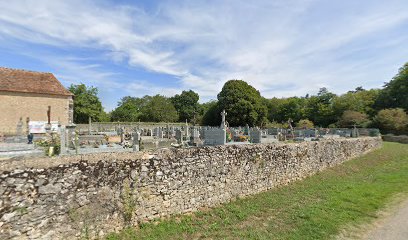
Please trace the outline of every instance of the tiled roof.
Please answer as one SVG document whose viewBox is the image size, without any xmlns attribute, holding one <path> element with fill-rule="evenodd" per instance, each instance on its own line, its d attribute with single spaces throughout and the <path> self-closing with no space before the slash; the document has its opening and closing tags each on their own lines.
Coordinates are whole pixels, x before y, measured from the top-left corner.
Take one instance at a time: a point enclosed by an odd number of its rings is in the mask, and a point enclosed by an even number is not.
<svg viewBox="0 0 408 240">
<path fill-rule="evenodd" d="M 73 94 L 66 89 L 55 77 L 52 73 L 48 73 L 38 72 L 23 70 L 0 67 L 0 91 L 18 92 L 31 93 L 50 94 L 55 95 L 62 95 L 69 96 Z"/>
</svg>

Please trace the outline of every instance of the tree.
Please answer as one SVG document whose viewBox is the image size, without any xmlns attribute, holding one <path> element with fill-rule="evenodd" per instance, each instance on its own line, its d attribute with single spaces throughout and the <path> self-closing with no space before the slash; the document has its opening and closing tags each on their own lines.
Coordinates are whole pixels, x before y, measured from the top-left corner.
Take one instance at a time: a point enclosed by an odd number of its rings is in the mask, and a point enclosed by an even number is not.
<svg viewBox="0 0 408 240">
<path fill-rule="evenodd" d="M 342 116 L 340 120 L 339 120 L 337 124 L 339 127 L 348 128 L 349 128 L 355 125 L 359 127 L 366 127 L 369 122 L 369 120 L 367 114 L 358 112 L 357 111 L 347 110 L 342 114 Z"/>
<path fill-rule="evenodd" d="M 375 118 L 375 121 L 379 128 L 385 132 L 389 132 L 393 133 L 400 134 L 408 127 L 408 117 L 404 110 L 400 108 L 397 108 L 393 109 L 386 109 L 380 110 Z"/>
<path fill-rule="evenodd" d="M 300 119 L 302 120 L 298 120 L 300 121 L 296 123 L 296 127 L 301 128 L 309 128 L 309 129 L 314 127 L 314 126 L 313 122 L 307 119 Z"/>
<path fill-rule="evenodd" d="M 295 122 L 297 122 L 303 118 L 305 117 L 305 109 L 306 101 L 308 101 L 304 98 L 294 97 L 284 99 L 278 106 L 277 115 L 275 118 L 276 121 L 281 122 L 286 122 L 290 119 Z"/>
<path fill-rule="evenodd" d="M 316 96 L 312 96 L 307 99 L 306 109 L 305 112 L 305 116 L 317 125 L 325 127 L 337 121 L 336 115 L 334 114 L 333 107 L 333 101 L 337 96 L 326 89 L 328 88 L 321 88 Z"/>
<path fill-rule="evenodd" d="M 156 95 L 152 97 L 151 97 L 146 104 L 142 109 L 142 113 L 141 118 L 142 121 L 151 122 L 176 122 L 179 118 L 178 114 L 174 106 L 170 100 L 170 99 L 160 95 Z"/>
<path fill-rule="evenodd" d="M 203 114 L 201 125 L 213 126 L 219 126 L 221 123 L 221 118 L 220 111 L 221 113 L 220 107 L 217 101 L 214 100 L 204 104 L 202 104 Z"/>
<path fill-rule="evenodd" d="M 187 91 L 183 91 L 180 95 L 178 94 L 171 98 L 171 100 L 173 104 L 179 115 L 179 121 L 182 122 L 186 121 L 186 120 L 190 122 L 195 121 L 194 118 L 198 115 L 199 107 L 200 107 L 198 102 L 199 98 L 199 95 L 195 92 L 191 90 Z"/>
<path fill-rule="evenodd" d="M 357 87 L 356 91 L 350 91 L 347 93 L 337 97 L 333 99 L 333 109 L 334 113 L 339 121 L 344 111 L 348 110 L 355 111 L 366 114 L 372 117 L 375 117 L 376 112 L 373 106 L 375 102 L 378 97 L 380 90 L 375 89 L 367 90 L 357 90 Z"/>
<path fill-rule="evenodd" d="M 253 87 L 244 81 L 240 80 L 230 80 L 225 83 L 221 91 L 218 95 L 219 110 L 225 109 L 227 113 L 227 120 L 231 126 L 243 126 L 247 124 L 251 126 L 260 125 L 266 122 L 267 110 L 266 106 L 262 105 L 262 98 L 259 92 Z"/>
<path fill-rule="evenodd" d="M 375 105 L 378 110 L 386 108 L 401 108 L 408 112 L 408 62 L 401 69 L 400 67 L 398 74 L 388 83 L 386 83 L 377 100 Z"/>
<path fill-rule="evenodd" d="M 86 123 L 89 121 L 89 117 L 91 117 L 91 120 L 97 122 L 103 118 L 105 114 L 103 110 L 102 104 L 97 95 L 98 93 L 98 89 L 94 87 L 88 87 L 84 84 L 74 85 L 73 84 L 69 87 L 69 91 L 74 94 L 74 123 Z"/>
<path fill-rule="evenodd" d="M 122 98 L 120 102 L 118 103 L 118 107 L 112 111 L 111 116 L 112 121 L 131 122 L 135 122 L 139 120 L 141 116 L 141 109 L 142 107 L 140 103 L 142 99 L 128 96 Z"/>
</svg>

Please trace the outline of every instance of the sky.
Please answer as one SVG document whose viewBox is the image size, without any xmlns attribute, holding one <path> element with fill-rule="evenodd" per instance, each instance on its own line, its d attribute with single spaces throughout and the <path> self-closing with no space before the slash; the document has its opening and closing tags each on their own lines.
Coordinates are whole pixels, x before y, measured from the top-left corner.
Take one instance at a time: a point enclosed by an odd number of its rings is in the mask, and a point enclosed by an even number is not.
<svg viewBox="0 0 408 240">
<path fill-rule="evenodd" d="M 155 1 L 149 0 L 0 0 L 0 66 L 44 72 L 51 72 L 66 86 L 83 83 L 98 88 L 101 101 L 106 111 L 114 109 L 121 98 L 125 96 L 139 97 L 158 94 L 172 96 L 190 88 L 200 94 L 200 102 L 205 102 L 216 98 L 224 83 L 231 79 L 242 79 L 258 89 L 265 98 L 299 96 L 318 93 L 319 88 L 324 87 L 339 95 L 362 85 L 366 89 L 381 87 L 393 77 L 408 59 L 408 0 L 255 0 L 210 0 L 206 1 L 194 0 Z"/>
</svg>

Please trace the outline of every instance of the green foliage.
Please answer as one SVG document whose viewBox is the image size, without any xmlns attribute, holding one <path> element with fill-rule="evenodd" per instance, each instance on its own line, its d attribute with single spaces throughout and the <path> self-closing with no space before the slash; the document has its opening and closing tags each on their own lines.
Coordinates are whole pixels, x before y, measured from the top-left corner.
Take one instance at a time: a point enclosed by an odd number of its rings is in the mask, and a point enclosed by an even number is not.
<svg viewBox="0 0 408 240">
<path fill-rule="evenodd" d="M 319 126 L 326 127 L 330 124 L 336 122 L 336 117 L 333 110 L 332 104 L 337 95 L 330 92 L 325 88 L 321 88 L 316 96 L 310 97 L 307 101 L 305 113 L 305 117 L 311 120 L 315 125 Z"/>
<path fill-rule="evenodd" d="M 203 104 L 201 108 L 202 108 L 204 113 L 203 115 L 201 124 L 203 125 L 212 126 L 219 126 L 221 123 L 221 117 L 220 113 L 221 111 L 219 105 L 217 101 L 210 101 L 210 102 Z"/>
<path fill-rule="evenodd" d="M 71 85 L 68 90 L 74 94 L 74 123 L 88 123 L 90 116 L 92 121 L 96 121 L 96 122 L 100 121 L 104 117 L 104 113 L 102 105 L 97 95 L 98 93 L 98 89 L 94 87 L 88 87 L 84 84 L 77 85 Z"/>
<path fill-rule="evenodd" d="M 225 109 L 228 115 L 227 120 L 231 126 L 243 126 L 247 124 L 251 126 L 260 125 L 264 124 L 266 122 L 267 108 L 263 104 L 263 99 L 258 91 L 253 87 L 244 81 L 240 80 L 230 80 L 225 83 L 221 91 L 218 95 L 218 101 L 220 109 Z"/>
<path fill-rule="evenodd" d="M 195 92 L 191 90 L 187 91 L 183 91 L 180 95 L 178 94 L 171 98 L 171 100 L 173 104 L 179 115 L 179 121 L 182 122 L 187 120 L 189 122 L 194 122 L 196 121 L 195 117 L 199 114 L 199 108 L 200 106 L 198 102 L 199 98 L 199 95 Z"/>
<path fill-rule="evenodd" d="M 141 115 L 141 111 L 140 109 L 142 108 L 143 104 L 146 100 L 145 98 L 136 98 L 128 96 L 127 97 L 123 97 L 119 103 L 118 102 L 118 107 L 111 112 L 111 120 L 113 121 L 128 122 L 136 122 L 140 119 Z"/>
<path fill-rule="evenodd" d="M 296 124 L 296 127 L 301 128 L 313 128 L 314 126 L 313 122 L 307 119 L 303 119 L 299 120 Z"/>
<path fill-rule="evenodd" d="M 176 110 L 169 98 L 159 95 L 154 96 L 150 96 L 146 95 L 145 97 L 139 98 L 127 96 L 121 99 L 116 109 L 112 111 L 111 116 L 111 121 L 130 122 L 144 121 L 149 122 L 174 122 L 178 121 L 178 115 Z"/>
<path fill-rule="evenodd" d="M 286 122 L 290 119 L 295 122 L 297 122 L 303 118 L 305 117 L 305 111 L 306 99 L 297 97 L 292 97 L 284 99 L 283 99 L 278 106 L 277 114 L 275 117 L 276 121 L 285 123 Z"/>
<path fill-rule="evenodd" d="M 378 97 L 380 90 L 374 89 L 369 90 L 365 90 L 357 87 L 356 91 L 350 91 L 347 93 L 334 98 L 333 103 L 333 110 L 335 115 L 339 118 L 341 118 L 342 114 L 347 110 L 359 112 L 368 115 L 372 117 L 375 116 L 376 112 L 374 108 L 373 109 L 374 104 Z"/>
<path fill-rule="evenodd" d="M 385 84 L 384 88 L 381 92 L 375 105 L 378 110 L 386 108 L 401 108 L 408 112 L 408 62 L 401 69 L 400 67 L 398 74 L 389 82 Z"/>
<path fill-rule="evenodd" d="M 354 126 L 355 125 L 358 127 L 367 127 L 367 125 L 369 122 L 369 120 L 367 114 L 358 112 L 356 111 L 347 110 L 345 111 L 344 111 L 342 116 L 340 120 L 338 121 L 337 125 L 340 127 L 346 128 L 350 128 Z"/>
<path fill-rule="evenodd" d="M 407 130 L 408 124 L 408 117 L 404 110 L 400 108 L 395 108 L 397 109 L 384 109 L 378 112 L 378 113 L 374 120 L 375 122 L 384 132 L 389 133 L 401 134 L 405 131 Z"/>
<path fill-rule="evenodd" d="M 150 98 L 142 109 L 142 113 L 141 118 L 142 121 L 165 122 L 176 122 L 179 118 L 178 114 L 174 106 L 170 100 L 170 99 L 160 95 L 156 95 Z"/>
</svg>

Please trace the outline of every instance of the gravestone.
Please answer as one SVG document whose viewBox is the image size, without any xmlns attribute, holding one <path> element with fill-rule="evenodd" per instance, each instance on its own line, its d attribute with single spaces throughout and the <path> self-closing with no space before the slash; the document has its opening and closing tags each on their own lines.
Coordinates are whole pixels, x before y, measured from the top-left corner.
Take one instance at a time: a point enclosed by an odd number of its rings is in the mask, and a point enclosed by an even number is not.
<svg viewBox="0 0 408 240">
<path fill-rule="evenodd" d="M 356 127 L 355 125 L 351 133 L 351 137 L 355 138 L 359 137 L 359 132 L 357 128 Z"/>
<path fill-rule="evenodd" d="M 59 129 L 60 133 L 60 155 L 63 155 L 67 153 L 67 145 L 66 140 L 67 142 L 66 135 L 66 130 L 65 126 L 61 126 Z"/>
<path fill-rule="evenodd" d="M 252 143 L 261 143 L 262 134 L 261 130 L 257 129 L 259 128 L 255 128 L 249 131 L 250 133 L 250 139 Z"/>
<path fill-rule="evenodd" d="M 139 131 L 135 131 L 137 132 L 134 132 L 132 137 L 133 139 L 133 151 L 139 151 L 140 147 L 141 133 Z"/>
<path fill-rule="evenodd" d="M 226 129 L 216 128 L 210 128 L 204 130 L 204 144 L 213 146 L 216 145 L 225 145 L 226 143 Z"/>
<path fill-rule="evenodd" d="M 188 139 L 189 135 L 189 127 L 186 119 L 185 132 L 184 133 L 185 139 Z"/>
<path fill-rule="evenodd" d="M 202 142 L 200 138 L 199 130 L 197 128 L 193 128 L 191 134 L 190 141 L 191 145 L 196 146 L 202 145 L 201 144 Z"/>
<path fill-rule="evenodd" d="M 179 144 L 182 142 L 182 131 L 179 129 L 177 129 L 175 134 L 178 145 Z"/>
</svg>

